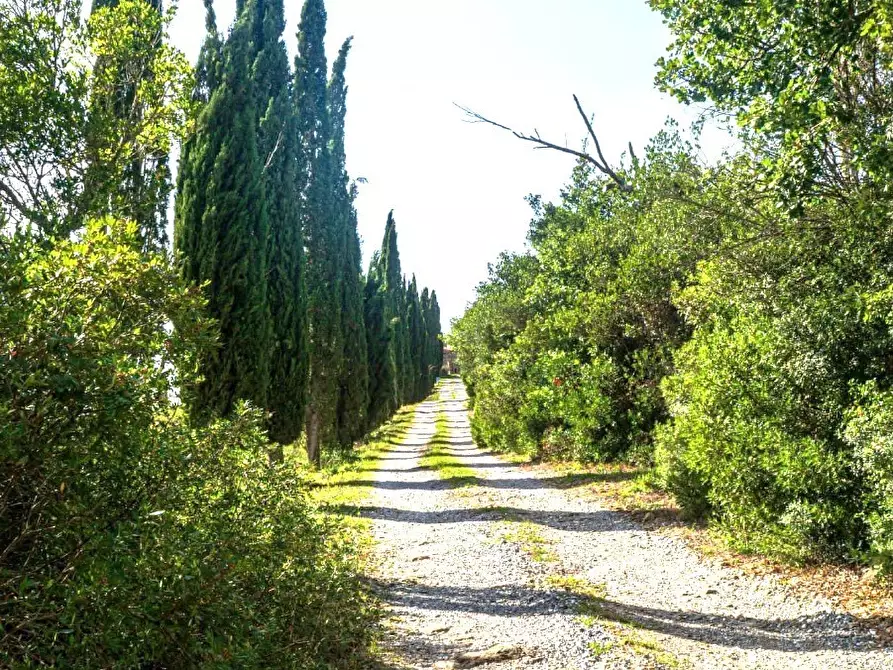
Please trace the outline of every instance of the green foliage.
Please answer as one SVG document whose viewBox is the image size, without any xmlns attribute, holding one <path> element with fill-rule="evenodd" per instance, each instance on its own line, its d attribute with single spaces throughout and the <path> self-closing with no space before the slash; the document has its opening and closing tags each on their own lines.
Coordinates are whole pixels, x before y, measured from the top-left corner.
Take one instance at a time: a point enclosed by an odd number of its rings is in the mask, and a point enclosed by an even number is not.
<svg viewBox="0 0 893 670">
<path fill-rule="evenodd" d="M 333 173 L 333 217 L 337 227 L 336 240 L 339 244 L 341 294 L 340 298 L 343 345 L 343 360 L 339 383 L 337 417 L 338 445 L 349 450 L 366 433 L 369 379 L 367 341 L 364 316 L 364 295 L 365 282 L 362 276 L 362 256 L 357 227 L 357 215 L 353 203 L 356 196 L 356 184 L 350 184 L 346 169 L 345 138 L 346 94 L 345 69 L 351 42 L 349 37 L 344 43 L 334 64 L 329 89 L 329 112 L 332 129 L 331 149 Z"/>
<path fill-rule="evenodd" d="M 259 154 L 263 163 L 263 192 L 269 224 L 266 252 L 268 267 L 268 302 L 272 321 L 273 343 L 270 364 L 270 384 L 266 407 L 270 413 L 269 430 L 271 438 L 279 444 L 290 444 L 300 437 L 304 423 L 309 365 L 307 304 L 304 251 L 298 173 L 299 147 L 289 62 L 282 36 L 285 25 L 283 0 L 258 0 L 248 5 L 248 18 L 254 39 L 251 73 L 255 86 Z"/>
<path fill-rule="evenodd" d="M 284 24 L 282 0 L 246 0 L 237 4 L 237 20 L 225 40 L 218 34 L 211 0 L 205 0 L 208 32 L 194 77 L 180 54 L 168 46 L 160 0 L 96 0 L 89 23 L 80 23 L 80 3 L 63 0 L 12 1 L 11 11 L 0 16 L 0 546 L 0 656 L 9 667 L 73 667 L 367 668 L 379 612 L 360 578 L 356 535 L 308 501 L 302 466 L 281 444 L 296 441 L 305 421 L 309 321 L 315 318 L 318 438 L 351 446 L 365 431 L 367 342 L 353 189 L 344 170 L 345 44 L 327 94 L 323 45 L 325 14 L 321 1 L 308 1 L 294 85 L 281 36 Z M 167 159 L 171 140 L 182 132 L 175 233 L 176 263 L 162 253 L 169 182 Z M 308 305 L 305 290 L 305 232 L 316 293 Z M 392 312 L 399 319 L 420 318 L 418 300 L 415 312 Z"/>
<path fill-rule="evenodd" d="M 745 314 L 725 326 L 698 329 L 696 336 L 676 355 L 680 373 L 665 381 L 665 390 L 674 420 L 660 434 L 661 465 L 665 479 L 691 513 L 709 513 L 723 525 L 738 546 L 804 559 L 819 554 L 839 554 L 856 539 L 859 529 L 853 518 L 854 489 L 848 456 L 831 433 L 821 431 L 822 418 L 809 401 L 810 389 L 800 387 L 796 375 L 798 353 L 771 320 Z"/>
<path fill-rule="evenodd" d="M 410 355 L 409 365 L 410 369 L 410 381 L 409 398 L 411 402 L 420 402 L 427 394 L 422 357 L 424 345 L 423 341 L 422 318 L 420 300 L 416 278 L 413 276 L 406 293 L 406 314 L 405 318 L 407 326 Z"/>
<path fill-rule="evenodd" d="M 184 277 L 190 282 L 207 287 L 209 313 L 219 322 L 220 346 L 202 360 L 202 378 L 195 391 L 194 415 L 204 418 L 227 415 L 241 398 L 265 408 L 270 381 L 270 358 L 273 334 L 267 287 L 267 244 L 269 225 L 258 143 L 254 85 L 250 77 L 251 45 L 251 24 L 243 14 L 236 23 L 220 52 L 220 79 L 198 119 L 198 128 L 184 165 L 177 214 L 175 239 L 183 264 Z"/>
<path fill-rule="evenodd" d="M 887 572 L 893 571 L 893 442 L 893 408 L 890 391 L 881 391 L 874 383 L 869 383 L 859 390 L 858 401 L 849 412 L 846 427 L 845 438 L 855 451 L 855 469 L 865 482 L 864 498 L 861 502 L 863 520 L 868 526 L 868 559 Z"/>
<path fill-rule="evenodd" d="M 668 57 L 660 62 L 658 84 L 687 102 L 708 102 L 740 122 L 742 150 L 712 166 L 699 165 L 694 152 L 668 131 L 657 137 L 642 158 L 620 168 L 629 194 L 579 166 L 559 205 L 544 205 L 535 197 L 530 256 L 503 256 L 466 314 L 454 326 L 452 340 L 474 404 L 473 431 L 487 446 L 583 460 L 613 458 L 656 461 L 658 476 L 691 515 L 710 517 L 740 547 L 798 559 L 867 557 L 889 571 L 891 518 L 888 456 L 891 320 L 890 170 L 889 149 L 891 42 L 889 3 L 728 2 L 652 0 L 675 36 Z"/>
<path fill-rule="evenodd" d="M 544 206 L 534 197 L 535 218 L 529 234 L 536 256 L 503 256 L 491 270 L 491 279 L 478 289 L 478 300 L 454 326 L 452 341 L 475 408 L 473 428 L 478 437 L 493 448 L 591 460 L 618 458 L 650 459 L 651 430 L 666 414 L 657 384 L 671 368 L 672 352 L 689 334 L 671 299 L 671 290 L 718 241 L 716 218 L 697 211 L 681 196 L 703 176 L 686 147 L 670 132 L 658 137 L 628 178 L 637 190 L 635 199 L 594 179 L 585 166 L 579 166 L 560 206 Z"/>
<path fill-rule="evenodd" d="M 431 392 L 442 361 L 440 313 L 435 293 L 424 288 L 420 296 L 415 278 L 406 288 L 401 271 L 395 219 L 390 211 L 387 221 L 381 249 L 373 253 L 367 278 L 364 296 L 364 313 L 367 342 L 369 385 L 369 403 L 367 415 L 371 428 L 379 425 L 401 405 L 421 401 Z"/>
<path fill-rule="evenodd" d="M 889 216 L 889 147 L 882 128 L 889 118 L 890 31 L 887 3 L 865 2 L 858 9 L 827 2 L 811 8 L 779 1 L 751 5 L 657 2 L 676 37 L 658 81 L 684 100 L 709 99 L 721 109 L 737 114 L 754 157 L 744 156 L 731 166 L 730 201 L 745 205 L 727 225 L 728 244 L 725 253 L 701 267 L 689 289 L 678 294 L 677 302 L 698 330 L 676 358 L 677 373 L 665 383 L 673 420 L 660 437 L 660 462 L 667 482 L 693 511 L 708 510 L 740 544 L 801 559 L 822 556 L 846 557 L 868 551 L 887 567 L 884 494 L 877 484 L 884 476 L 883 460 L 869 457 L 884 427 L 883 390 L 891 383 L 888 355 L 891 334 L 885 306 L 891 253 L 887 232 Z"/>
<path fill-rule="evenodd" d="M 85 209 L 91 212 L 105 212 L 138 222 L 144 246 L 159 250 L 167 245 L 167 209 L 171 186 L 168 156 L 171 138 L 183 132 L 184 110 L 189 108 L 186 95 L 191 83 L 191 71 L 183 56 L 171 47 L 164 38 L 167 18 L 163 16 L 161 0 L 105 0 L 93 4 L 88 33 L 96 59 L 91 82 L 91 95 L 86 144 L 89 164 L 84 179 Z"/>
<path fill-rule="evenodd" d="M 443 354 L 442 350 L 440 314 L 435 291 L 430 292 L 426 286 L 422 291 L 420 298 L 419 305 L 421 320 L 421 338 L 422 336 L 420 359 L 421 363 L 422 389 L 421 398 L 427 397 L 433 388 L 436 379 L 442 366 Z"/>
<path fill-rule="evenodd" d="M 322 444 L 334 444 L 337 439 L 337 409 L 340 375 L 343 362 L 341 311 L 332 307 L 340 304 L 342 287 L 339 273 L 341 238 L 335 218 L 332 157 L 328 148 L 332 132 L 327 101 L 327 69 L 324 41 L 326 26 L 326 13 L 322 0 L 307 0 L 302 10 L 299 32 L 298 55 L 295 62 L 295 93 L 299 135 L 301 146 L 299 173 L 303 180 L 300 192 L 305 194 L 302 222 L 308 256 L 307 282 L 308 294 L 310 375 L 307 417 L 307 450 L 311 461 L 319 464 Z"/>
<path fill-rule="evenodd" d="M 385 350 L 370 352 L 370 360 L 374 361 L 378 377 L 370 390 L 370 417 L 387 417 L 402 404 L 403 346 L 405 338 L 405 328 L 401 317 L 402 297 L 402 281 L 395 220 L 389 212 L 380 253 L 372 259 L 377 265 L 369 268 L 370 281 L 375 281 L 377 296 L 370 295 L 370 287 L 367 283 L 366 304 L 373 303 L 377 311 L 371 317 L 376 321 L 380 319 L 386 334 L 382 337 L 377 338 L 377 344 L 386 343 Z"/>
<path fill-rule="evenodd" d="M 169 186 L 167 156 L 172 140 L 191 131 L 189 95 L 192 71 L 182 54 L 169 45 L 165 38 L 168 18 L 144 0 L 125 0 L 96 10 L 87 23 L 82 21 L 80 0 L 10 0 L 0 16 L 0 202 L 5 219 L 19 230 L 48 236 L 63 235 L 82 228 L 87 217 L 116 212 L 140 222 L 142 244 L 156 246 L 162 241 Z"/>
<path fill-rule="evenodd" d="M 891 25 L 892 16 L 888 0 L 866 0 L 857 2 L 769 0 L 758 3 L 730 3 L 719 0 L 651 0 L 650 5 L 663 14 L 675 38 L 668 57 L 659 61 L 658 85 L 687 102 L 711 101 L 719 110 L 736 114 L 766 158 L 762 166 L 774 197 L 786 207 L 797 208 L 815 194 L 841 198 L 848 191 L 867 189 L 883 192 L 891 176 L 890 148 L 885 129 L 893 114 L 891 81 L 886 75 L 892 69 Z"/>
<path fill-rule="evenodd" d="M 368 594 L 360 587 L 339 532 L 315 515 L 301 495 L 303 486 L 292 465 L 270 466 L 259 414 L 240 405 L 232 421 L 219 421 L 198 429 L 190 427 L 183 412 L 170 402 L 175 388 L 189 379 L 213 333 L 204 317 L 201 292 L 183 285 L 165 258 L 138 252 L 138 227 L 107 219 L 91 223 L 79 241 L 58 241 L 48 250 L 24 239 L 5 239 L 2 266 L 0 416 L 0 526 L 3 635 L 0 654 L 14 665 L 70 667 L 198 666 L 239 667 L 351 667 L 370 635 Z"/>
<path fill-rule="evenodd" d="M 380 271 L 380 254 L 377 250 L 372 257 L 364 291 L 364 321 L 367 340 L 368 373 L 369 377 L 369 403 L 366 415 L 370 427 L 381 425 L 386 419 L 391 409 L 394 395 L 395 364 L 391 354 L 391 333 L 390 324 L 385 312 L 386 296 Z"/>
</svg>

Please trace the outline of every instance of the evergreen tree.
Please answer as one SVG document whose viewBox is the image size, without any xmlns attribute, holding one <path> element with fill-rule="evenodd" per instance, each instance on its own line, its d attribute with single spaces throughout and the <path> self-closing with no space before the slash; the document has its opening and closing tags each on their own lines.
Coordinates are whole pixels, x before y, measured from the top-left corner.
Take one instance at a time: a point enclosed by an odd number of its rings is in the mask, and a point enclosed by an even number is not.
<svg viewBox="0 0 893 670">
<path fill-rule="evenodd" d="M 430 318 L 429 333 L 432 339 L 432 364 L 436 365 L 435 372 L 435 377 L 439 372 L 443 363 L 443 351 L 442 328 L 440 317 L 440 310 L 437 298 L 436 291 L 432 290 L 430 296 Z"/>
<path fill-rule="evenodd" d="M 410 359 L 408 367 L 411 375 L 410 380 L 410 402 L 417 402 L 425 398 L 424 367 L 424 362 L 422 358 L 423 348 L 423 334 L 421 318 L 421 310 L 416 277 L 413 275 L 408 288 L 406 299 L 407 304 L 406 319 L 410 355 Z"/>
<path fill-rule="evenodd" d="M 220 344 L 215 351 L 204 356 L 200 363 L 203 379 L 195 390 L 194 412 L 201 418 L 229 413 L 238 399 L 247 399 L 264 408 L 269 384 L 272 329 L 266 290 L 266 249 L 268 225 L 263 193 L 262 167 L 258 152 L 256 96 L 250 73 L 251 42 L 250 23 L 241 13 L 219 55 L 219 64 L 213 52 L 216 31 L 209 11 L 208 27 L 213 29 L 206 42 L 205 63 L 214 74 L 208 78 L 210 98 L 199 117 L 195 136 L 186 153 L 177 212 L 176 228 L 177 251 L 184 257 L 183 272 L 187 280 L 208 286 L 208 309 L 218 323 Z"/>
<path fill-rule="evenodd" d="M 403 298 L 402 294 L 403 284 L 397 240 L 396 224 L 391 210 L 388 216 L 380 257 L 378 273 L 380 284 L 379 290 L 383 293 L 382 306 L 384 321 L 388 330 L 388 365 L 393 372 L 386 389 L 382 389 L 384 395 L 380 400 L 383 404 L 385 416 L 390 416 L 403 402 L 403 386 L 402 382 L 405 338 L 405 329 L 403 323 Z"/>
<path fill-rule="evenodd" d="M 310 370 L 309 391 L 306 415 L 308 456 L 313 463 L 320 464 L 321 445 L 336 439 L 336 416 L 343 351 L 340 308 L 341 290 L 338 251 L 340 246 L 338 232 L 332 217 L 331 186 L 332 171 L 329 150 L 330 127 L 327 109 L 327 68 L 324 44 L 326 25 L 326 11 L 322 0 L 307 0 L 303 7 L 299 32 L 298 54 L 295 64 L 295 99 L 300 146 L 299 185 L 303 195 L 302 223 L 308 255 L 307 272 Z"/>
<path fill-rule="evenodd" d="M 399 354 L 400 386 L 400 405 L 413 402 L 413 376 L 409 320 L 408 285 L 405 274 L 402 279 L 399 295 L 399 312 L 400 318 L 398 323 L 400 343 L 401 347 Z"/>
<path fill-rule="evenodd" d="M 435 379 L 442 365 L 442 361 L 437 359 L 439 331 L 440 327 L 435 321 L 432 306 L 431 296 L 426 286 L 421 293 L 420 304 L 423 333 L 422 356 L 423 363 L 424 389 L 423 396 L 427 396 L 433 388 Z"/>
<path fill-rule="evenodd" d="M 356 193 L 356 185 L 350 185 L 346 167 L 345 137 L 346 96 L 345 68 L 351 41 L 349 37 L 344 43 L 334 64 L 329 90 L 329 116 L 331 128 L 331 157 L 333 181 L 332 203 L 334 224 L 340 229 L 337 240 L 341 243 L 340 254 L 341 309 L 343 356 L 339 385 L 337 417 L 338 444 L 347 449 L 365 433 L 368 398 L 368 377 L 367 346 L 364 317 L 364 291 L 360 242 L 357 230 L 357 217 L 353 203 Z"/>
<path fill-rule="evenodd" d="M 371 429 L 380 425 L 387 419 L 394 404 L 396 371 L 392 354 L 390 324 L 387 314 L 381 251 L 375 251 L 371 260 L 364 292 L 364 319 L 367 343 L 368 394 L 367 427 Z"/>
<path fill-rule="evenodd" d="M 200 176 L 209 173 L 215 157 L 209 148 L 213 134 L 206 132 L 195 132 L 181 146 L 181 155 L 178 168 L 177 193 L 175 204 L 174 248 L 183 266 L 183 274 L 188 277 L 197 277 L 199 272 L 198 242 L 200 227 L 183 223 L 190 217 L 199 216 L 205 210 L 206 192 L 205 183 Z M 192 99 L 199 108 L 201 117 L 219 83 L 219 70 L 222 59 L 222 43 L 216 24 L 213 0 L 204 0 L 206 12 L 206 36 L 201 49 L 196 67 L 196 81 Z"/>
<path fill-rule="evenodd" d="M 269 221 L 268 256 L 268 293 L 273 333 L 271 360 L 271 381 L 267 406 L 270 413 L 268 428 L 271 439 L 281 444 L 291 443 L 298 438 L 303 428 L 309 363 L 307 349 L 307 301 L 304 280 L 304 255 L 298 182 L 298 132 L 291 86 L 288 57 L 281 37 L 285 26 L 283 0 L 249 0 L 245 8 L 251 23 L 250 32 L 254 41 L 253 76 L 255 86 L 259 149 L 263 164 L 264 197 Z"/>
</svg>

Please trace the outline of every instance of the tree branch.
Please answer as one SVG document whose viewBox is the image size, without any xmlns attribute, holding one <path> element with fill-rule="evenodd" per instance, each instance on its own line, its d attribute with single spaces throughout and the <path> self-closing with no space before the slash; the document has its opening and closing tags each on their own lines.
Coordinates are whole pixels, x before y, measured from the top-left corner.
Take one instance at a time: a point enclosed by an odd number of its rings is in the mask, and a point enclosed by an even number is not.
<svg viewBox="0 0 893 670">
<path fill-rule="evenodd" d="M 470 123 L 485 123 L 509 132 L 517 138 L 535 144 L 537 149 L 550 149 L 575 156 L 586 161 L 617 184 L 623 192 L 632 192 L 632 187 L 610 167 L 603 154 L 600 144 L 589 119 L 584 112 L 578 99 L 575 94 L 573 98 L 577 108 L 595 145 L 597 157 L 583 151 L 576 150 L 544 140 L 535 128 L 533 135 L 520 132 L 486 117 L 470 109 L 455 103 L 453 104 L 465 113 Z"/>
<path fill-rule="evenodd" d="M 36 223 L 43 229 L 47 223 L 47 218 L 37 211 L 29 208 L 20 200 L 14 189 L 2 181 L 0 181 L 0 196 L 5 196 L 5 200 L 12 206 L 27 220 L 33 223 Z"/>
</svg>

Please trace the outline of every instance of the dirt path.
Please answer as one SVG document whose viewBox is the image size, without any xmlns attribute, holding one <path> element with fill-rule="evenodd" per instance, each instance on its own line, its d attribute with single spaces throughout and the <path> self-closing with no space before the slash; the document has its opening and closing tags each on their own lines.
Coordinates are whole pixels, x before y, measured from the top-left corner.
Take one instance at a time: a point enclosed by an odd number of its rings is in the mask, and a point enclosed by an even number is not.
<svg viewBox="0 0 893 670">
<path fill-rule="evenodd" d="M 679 541 L 644 530 L 623 517 L 573 493 L 582 480 L 531 472 L 481 451 L 471 442 L 462 383 L 448 379 L 441 387 L 439 400 L 421 404 L 407 440 L 387 455 L 375 475 L 376 498 L 360 513 L 372 519 L 382 561 L 375 579 L 393 614 L 393 628 L 387 645 L 396 668 L 462 668 L 484 660 L 473 653 L 490 650 L 494 660 L 482 666 L 494 670 L 512 668 L 585 669 L 594 668 L 813 669 L 820 670 L 893 668 L 893 653 L 875 648 L 872 636 L 856 628 L 848 616 L 836 613 L 827 601 L 798 599 L 769 577 L 756 578 L 698 557 Z M 446 417 L 448 429 L 447 452 L 468 469 L 451 481 L 418 462 L 434 436 L 437 417 Z"/>
</svg>

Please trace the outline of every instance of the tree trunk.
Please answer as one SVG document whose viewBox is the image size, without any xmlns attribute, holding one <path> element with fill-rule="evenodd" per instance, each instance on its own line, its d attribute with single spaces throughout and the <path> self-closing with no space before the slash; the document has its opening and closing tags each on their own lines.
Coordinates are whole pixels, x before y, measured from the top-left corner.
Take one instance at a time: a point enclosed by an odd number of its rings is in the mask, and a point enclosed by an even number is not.
<svg viewBox="0 0 893 670">
<path fill-rule="evenodd" d="M 319 441 L 319 414 L 312 406 L 309 410 L 309 416 L 307 432 L 307 451 L 308 459 L 312 465 L 319 468 L 321 464 L 321 457 Z"/>
</svg>

